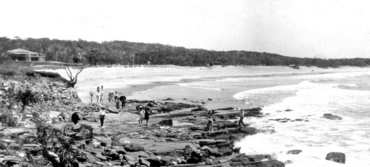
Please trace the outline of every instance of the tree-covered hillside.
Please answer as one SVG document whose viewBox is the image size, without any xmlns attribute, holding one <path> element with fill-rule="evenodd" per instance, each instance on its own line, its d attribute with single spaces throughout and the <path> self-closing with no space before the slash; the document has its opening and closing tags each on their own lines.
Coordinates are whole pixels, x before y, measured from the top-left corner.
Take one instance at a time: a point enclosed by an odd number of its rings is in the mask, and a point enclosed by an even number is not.
<svg viewBox="0 0 370 167">
<path fill-rule="evenodd" d="M 170 64 L 185 66 L 202 66 L 211 64 L 228 65 L 264 65 L 268 66 L 275 65 L 293 65 L 327 67 L 350 66 L 370 66 L 370 59 L 359 58 L 347 59 L 331 59 L 303 58 L 289 57 L 271 53 L 265 53 L 246 51 L 214 51 L 199 49 L 187 49 L 183 47 L 178 47 L 166 45 L 129 42 L 125 41 L 113 41 L 100 43 L 81 40 L 75 41 L 50 39 L 46 38 L 38 39 L 33 39 L 29 38 L 24 40 L 18 39 L 10 39 L 3 37 L 0 40 L 0 54 L 12 49 L 21 48 L 36 52 L 45 53 L 47 61 L 73 62 L 75 63 L 84 62 L 91 65 L 108 64 L 146 64 L 148 63 L 157 65 Z M 1 59 L 3 62 L 5 58 L 3 55 Z"/>
</svg>

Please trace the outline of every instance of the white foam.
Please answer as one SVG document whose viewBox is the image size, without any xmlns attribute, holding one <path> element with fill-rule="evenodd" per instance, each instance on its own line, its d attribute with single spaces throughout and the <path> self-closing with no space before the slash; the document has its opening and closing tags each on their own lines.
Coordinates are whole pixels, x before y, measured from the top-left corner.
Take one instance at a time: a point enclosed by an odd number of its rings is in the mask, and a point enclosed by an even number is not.
<svg viewBox="0 0 370 167">
<path fill-rule="evenodd" d="M 252 95 L 256 96 L 266 94 L 277 91 L 296 91 L 295 95 L 284 99 L 279 103 L 274 104 L 264 107 L 262 112 L 271 114 L 261 118 L 246 119 L 247 122 L 258 128 L 262 128 L 273 126 L 276 132 L 273 134 L 259 134 L 252 136 L 248 136 L 237 144 L 242 147 L 241 151 L 248 154 L 270 154 L 275 155 L 277 159 L 284 162 L 289 160 L 293 163 L 286 166 L 295 166 L 303 167 L 308 166 L 312 167 L 333 166 L 370 166 L 370 163 L 367 159 L 369 154 L 370 142 L 368 140 L 370 128 L 370 123 L 365 121 L 369 117 L 355 117 L 355 115 L 360 113 L 365 110 L 368 102 L 363 99 L 370 99 L 370 91 L 365 91 L 340 89 L 338 84 L 332 83 L 320 84 L 306 81 L 296 85 L 280 86 L 244 91 L 233 96 L 238 99 L 246 99 Z M 342 152 L 346 154 L 347 158 L 346 164 L 339 164 L 325 160 L 325 155 L 330 152 Z M 307 120 L 310 122 L 290 122 L 282 123 L 268 119 L 287 118 L 294 120 L 298 118 Z M 325 113 L 331 113 L 342 116 L 344 120 L 328 120 L 321 117 Z M 285 152 L 292 149 L 300 149 L 304 151 L 298 155 L 287 155 Z M 352 116 L 348 115 L 347 108 L 357 113 Z M 294 111 L 286 112 L 285 109 L 291 109 Z M 350 84 L 347 86 L 354 86 Z"/>
<path fill-rule="evenodd" d="M 219 91 L 223 90 L 220 88 L 216 88 L 207 86 L 203 84 L 191 83 L 179 83 L 178 85 L 180 86 L 192 88 L 201 89 L 212 90 Z"/>
</svg>

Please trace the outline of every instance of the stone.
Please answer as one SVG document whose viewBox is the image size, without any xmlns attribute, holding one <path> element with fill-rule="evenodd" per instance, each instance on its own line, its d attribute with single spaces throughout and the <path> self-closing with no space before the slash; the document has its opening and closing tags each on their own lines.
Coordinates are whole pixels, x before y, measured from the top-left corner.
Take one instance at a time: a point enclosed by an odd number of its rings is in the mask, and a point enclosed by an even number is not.
<svg viewBox="0 0 370 167">
<path fill-rule="evenodd" d="M 228 147 L 224 147 L 220 149 L 219 148 L 219 153 L 224 156 L 232 155 L 233 151 L 232 148 Z"/>
<path fill-rule="evenodd" d="M 124 149 L 127 151 L 131 152 L 144 151 L 144 147 L 141 146 L 137 144 L 126 144 L 125 146 L 124 144 Z"/>
<path fill-rule="evenodd" d="M 267 161 L 263 161 L 258 163 L 261 167 L 285 167 L 285 164 L 283 162 L 276 160 L 271 160 Z"/>
<path fill-rule="evenodd" d="M 161 159 L 163 165 L 166 166 L 175 165 L 174 162 L 176 162 L 176 158 L 168 156 L 163 156 Z"/>
<path fill-rule="evenodd" d="M 131 142 L 124 139 L 119 139 L 119 144 L 124 145 L 132 143 Z"/>
<path fill-rule="evenodd" d="M 342 117 L 332 114 L 328 113 L 326 113 L 323 115 L 323 119 L 324 118 L 332 120 L 342 120 Z"/>
<path fill-rule="evenodd" d="M 184 152 L 184 157 L 188 164 L 189 163 L 196 163 L 201 162 L 202 156 L 200 152 L 193 144 L 190 144 L 186 146 Z"/>
<path fill-rule="evenodd" d="M 333 161 L 339 163 L 345 164 L 346 159 L 346 155 L 344 153 L 338 152 L 331 152 L 327 154 L 325 159 L 331 161 Z"/>
<path fill-rule="evenodd" d="M 222 155 L 220 154 L 222 153 L 220 153 L 218 148 L 211 148 L 207 146 L 204 146 L 200 149 L 203 151 L 208 151 L 209 155 L 217 157 Z"/>
<path fill-rule="evenodd" d="M 208 109 L 200 105 L 198 105 L 197 108 L 191 110 L 191 112 L 202 111 L 210 111 Z"/>
<path fill-rule="evenodd" d="M 98 122 L 97 118 L 91 115 L 86 115 L 88 116 L 84 116 L 83 119 L 84 120 L 88 121 L 89 122 Z"/>
<path fill-rule="evenodd" d="M 256 128 L 252 127 L 242 127 L 244 128 L 240 128 L 240 132 L 245 134 L 248 135 L 252 135 L 257 134 L 258 130 Z"/>
<path fill-rule="evenodd" d="M 151 162 L 149 163 L 153 166 L 161 166 L 162 164 L 161 157 L 157 156 L 150 156 L 145 159 L 149 162 Z"/>
<path fill-rule="evenodd" d="M 296 155 L 301 153 L 303 151 L 301 150 L 291 150 L 286 153 L 288 154 L 292 154 Z"/>
<path fill-rule="evenodd" d="M 166 119 L 168 120 L 164 119 L 166 120 L 162 120 L 157 124 L 159 124 L 163 126 L 173 126 L 173 122 L 172 119 Z"/>
<path fill-rule="evenodd" d="M 145 165 L 146 167 L 150 167 L 151 163 L 150 165 L 150 162 L 143 158 L 139 158 L 139 161 L 140 165 Z"/>
<path fill-rule="evenodd" d="M 125 154 L 124 156 L 126 160 L 126 161 L 130 162 L 128 161 L 135 161 L 139 158 L 137 157 L 132 156 L 134 155 L 129 155 Z"/>
<path fill-rule="evenodd" d="M 112 147 L 117 153 L 122 154 L 126 154 L 127 153 L 123 146 L 112 146 Z"/>
<path fill-rule="evenodd" d="M 111 138 L 101 137 L 93 137 L 102 144 L 100 145 L 106 147 L 111 147 L 112 146 L 112 142 Z"/>
</svg>

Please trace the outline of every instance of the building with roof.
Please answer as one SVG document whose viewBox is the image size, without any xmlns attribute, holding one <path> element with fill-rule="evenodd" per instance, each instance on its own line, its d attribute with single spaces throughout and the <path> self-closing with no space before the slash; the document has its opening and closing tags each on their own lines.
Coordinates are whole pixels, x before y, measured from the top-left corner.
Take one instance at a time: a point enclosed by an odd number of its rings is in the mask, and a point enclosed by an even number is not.
<svg viewBox="0 0 370 167">
<path fill-rule="evenodd" d="M 45 60 L 45 55 L 41 53 L 34 52 L 23 49 L 17 48 L 19 49 L 10 50 L 3 54 L 6 56 L 10 59 L 14 61 L 18 61 L 33 62 L 37 61 L 38 62 L 44 62 Z"/>
</svg>

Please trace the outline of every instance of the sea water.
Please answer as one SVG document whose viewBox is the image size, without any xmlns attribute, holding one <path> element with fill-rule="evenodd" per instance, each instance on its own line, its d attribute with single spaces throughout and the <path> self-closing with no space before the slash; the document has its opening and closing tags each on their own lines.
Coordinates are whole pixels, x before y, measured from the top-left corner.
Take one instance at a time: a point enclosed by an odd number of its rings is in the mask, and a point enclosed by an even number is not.
<svg viewBox="0 0 370 167">
<path fill-rule="evenodd" d="M 235 145 L 241 147 L 241 152 L 248 154 L 269 154 L 282 162 L 286 162 L 286 166 L 296 167 L 349 166 L 357 166 L 366 167 L 370 166 L 368 159 L 370 155 L 370 90 L 357 90 L 356 82 L 350 83 L 352 76 L 370 75 L 367 73 L 340 73 L 335 74 L 273 78 L 265 78 L 259 82 L 271 80 L 292 80 L 301 81 L 297 84 L 274 86 L 247 90 L 235 94 L 234 98 L 241 100 L 245 100 L 247 105 L 252 103 L 264 106 L 262 111 L 266 115 L 262 118 L 246 118 L 244 121 L 259 129 L 274 129 L 275 133 L 261 133 L 251 136 L 247 136 Z M 325 155 L 330 152 L 341 152 L 346 154 L 346 164 L 340 164 L 325 160 Z M 344 120 L 330 120 L 323 118 L 323 113 L 329 113 L 341 116 Z M 292 120 L 298 119 L 307 120 L 282 123 L 271 120 L 278 118 L 288 118 Z M 303 150 L 300 154 L 296 155 L 287 154 L 287 151 L 297 149 Z M 239 80 L 244 83 L 246 79 L 234 79 L 229 80 Z"/>
</svg>

